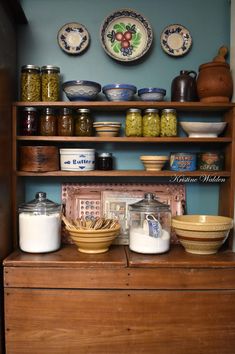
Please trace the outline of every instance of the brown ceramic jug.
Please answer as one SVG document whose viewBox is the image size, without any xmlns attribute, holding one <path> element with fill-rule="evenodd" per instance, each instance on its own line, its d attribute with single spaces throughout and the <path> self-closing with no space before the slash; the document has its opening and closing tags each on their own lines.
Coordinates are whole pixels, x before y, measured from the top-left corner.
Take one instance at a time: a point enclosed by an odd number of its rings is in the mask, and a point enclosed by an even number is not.
<svg viewBox="0 0 235 354">
<path fill-rule="evenodd" d="M 197 81 L 197 90 L 200 101 L 205 102 L 230 102 L 233 92 L 233 82 L 229 64 L 225 62 L 225 56 L 228 51 L 226 47 L 221 47 L 219 50 L 218 55 L 214 58 L 212 62 L 207 63 L 200 65 L 199 69 L 199 73 Z"/>
<path fill-rule="evenodd" d="M 197 100 L 197 88 L 196 81 L 197 73 L 194 71 L 180 70 L 180 75 L 174 78 L 171 85 L 171 100 L 174 101 L 186 102 L 195 101 Z"/>
</svg>

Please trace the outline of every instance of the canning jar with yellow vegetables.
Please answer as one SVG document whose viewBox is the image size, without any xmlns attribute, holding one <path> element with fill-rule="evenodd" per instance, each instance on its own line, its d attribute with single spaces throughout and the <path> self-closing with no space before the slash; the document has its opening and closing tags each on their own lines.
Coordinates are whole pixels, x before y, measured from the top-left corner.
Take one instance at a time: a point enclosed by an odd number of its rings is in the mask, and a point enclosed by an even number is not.
<svg viewBox="0 0 235 354">
<path fill-rule="evenodd" d="M 41 82 L 40 71 L 40 67 L 35 65 L 25 65 L 21 67 L 21 100 L 26 102 L 30 102 L 41 101 Z"/>
<path fill-rule="evenodd" d="M 42 95 L 42 101 L 58 101 L 59 99 L 60 85 L 60 78 L 59 76 L 60 72 L 60 68 L 56 66 L 50 65 L 46 65 L 41 68 L 42 76 L 41 75 Z"/>
<path fill-rule="evenodd" d="M 156 137 L 160 135 L 160 119 L 158 111 L 158 109 L 153 108 L 149 108 L 144 111 L 143 120 L 143 136 L 146 137 Z"/>
<path fill-rule="evenodd" d="M 177 136 L 177 117 L 176 110 L 174 109 L 163 109 L 161 115 L 161 131 L 160 135 L 168 137 Z"/>
<path fill-rule="evenodd" d="M 136 108 L 131 108 L 129 109 L 128 109 L 126 114 L 125 129 L 125 135 L 128 137 L 137 137 L 142 136 L 142 119 L 141 110 Z"/>
</svg>

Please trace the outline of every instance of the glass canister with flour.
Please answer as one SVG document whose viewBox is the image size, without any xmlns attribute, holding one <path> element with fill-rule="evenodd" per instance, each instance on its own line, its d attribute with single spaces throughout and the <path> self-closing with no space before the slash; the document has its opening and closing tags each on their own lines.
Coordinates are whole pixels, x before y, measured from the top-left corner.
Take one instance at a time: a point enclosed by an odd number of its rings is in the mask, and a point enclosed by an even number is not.
<svg viewBox="0 0 235 354">
<path fill-rule="evenodd" d="M 143 200 L 141 200 L 134 204 L 129 205 L 129 215 L 130 213 L 129 222 L 130 237 L 129 248 L 133 251 L 145 254 L 157 254 L 167 252 L 170 247 L 171 216 L 170 207 L 166 204 L 160 202 L 155 199 L 155 195 L 152 193 L 146 193 Z"/>
<path fill-rule="evenodd" d="M 28 203 L 21 204 L 19 207 L 19 245 L 21 250 L 30 253 L 43 253 L 55 251 L 60 248 L 61 240 L 61 205 L 46 199 L 46 193 L 42 192 L 37 192 L 34 199 Z"/>
</svg>

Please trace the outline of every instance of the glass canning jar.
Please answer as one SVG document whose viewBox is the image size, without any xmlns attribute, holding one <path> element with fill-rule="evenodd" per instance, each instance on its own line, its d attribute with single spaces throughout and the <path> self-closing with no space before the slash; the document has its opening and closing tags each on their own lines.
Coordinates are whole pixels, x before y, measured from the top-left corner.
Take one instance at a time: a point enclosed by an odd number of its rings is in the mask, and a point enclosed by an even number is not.
<svg viewBox="0 0 235 354">
<path fill-rule="evenodd" d="M 131 136 L 135 137 L 136 136 L 142 136 L 142 119 L 141 110 L 136 108 L 131 108 L 129 109 L 128 109 L 126 114 L 125 129 L 125 134 L 127 137 Z"/>
<path fill-rule="evenodd" d="M 75 135 L 78 136 L 92 136 L 93 134 L 93 120 L 90 114 L 90 109 L 84 108 L 80 109 L 77 109 L 77 115 L 75 119 Z"/>
<path fill-rule="evenodd" d="M 34 107 L 24 107 L 22 111 L 20 117 L 20 133 L 21 135 L 30 136 L 37 135 L 38 133 L 38 112 L 36 108 Z"/>
<path fill-rule="evenodd" d="M 143 136 L 148 137 L 155 137 L 160 135 L 160 119 L 158 111 L 158 109 L 151 108 L 144 110 L 143 121 Z"/>
<path fill-rule="evenodd" d="M 40 67 L 35 65 L 25 65 L 21 67 L 21 100 L 26 102 L 41 101 L 41 82 L 40 71 Z"/>
<path fill-rule="evenodd" d="M 42 75 L 41 75 L 42 95 L 42 101 L 57 101 L 59 100 L 60 82 L 60 75 L 59 77 L 60 72 L 60 68 L 56 66 L 50 65 L 46 65 L 41 68 Z"/>
<path fill-rule="evenodd" d="M 73 111 L 69 108 L 62 108 L 59 113 L 58 119 L 57 130 L 57 134 L 60 136 L 73 136 L 74 134 L 74 118 L 72 112 Z"/>
<path fill-rule="evenodd" d="M 97 162 L 97 166 L 98 170 L 112 170 L 113 168 L 113 160 L 112 153 L 101 153 L 98 155 Z"/>
<path fill-rule="evenodd" d="M 169 137 L 173 136 L 177 136 L 177 119 L 176 110 L 174 109 L 163 109 L 161 115 L 161 136 L 165 136 Z"/>
<path fill-rule="evenodd" d="M 152 193 L 146 193 L 143 200 L 139 201 L 136 203 L 129 205 L 129 220 L 130 242 L 129 246 L 131 250 L 139 253 L 148 254 L 163 253 L 169 250 L 170 246 L 171 218 L 171 212 L 169 206 L 160 202 L 155 199 L 155 195 Z"/>
<path fill-rule="evenodd" d="M 57 135 L 57 120 L 56 111 L 52 108 L 44 108 L 40 117 L 40 127 L 39 132 L 40 130 L 40 135 L 47 136 L 53 136 Z"/>
</svg>

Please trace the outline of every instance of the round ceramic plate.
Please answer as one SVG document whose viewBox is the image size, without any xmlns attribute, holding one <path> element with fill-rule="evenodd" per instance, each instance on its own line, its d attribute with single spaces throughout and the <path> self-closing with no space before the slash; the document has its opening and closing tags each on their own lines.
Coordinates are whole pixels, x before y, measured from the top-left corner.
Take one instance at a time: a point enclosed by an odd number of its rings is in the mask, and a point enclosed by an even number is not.
<svg viewBox="0 0 235 354">
<path fill-rule="evenodd" d="M 57 37 L 58 43 L 61 48 L 61 49 L 70 54 L 79 54 L 87 48 L 90 40 L 88 31 L 87 30 L 84 26 L 78 23 L 72 22 L 74 23 L 68 23 L 59 29 Z"/>
<path fill-rule="evenodd" d="M 153 37 L 153 33 L 151 27 L 146 19 L 140 14 L 130 9 L 121 9 L 114 12 L 105 19 L 101 27 L 101 31 L 100 33 L 102 45 L 107 54 L 118 61 L 133 61 L 142 57 L 149 49 L 152 43 Z"/>
<path fill-rule="evenodd" d="M 169 26 L 168 26 L 162 31 L 161 36 L 161 40 L 160 38 L 162 48 L 166 53 L 172 56 L 181 56 L 186 54 L 190 49 L 192 45 L 192 38 L 187 28 L 179 24 L 173 24 Z"/>
</svg>

